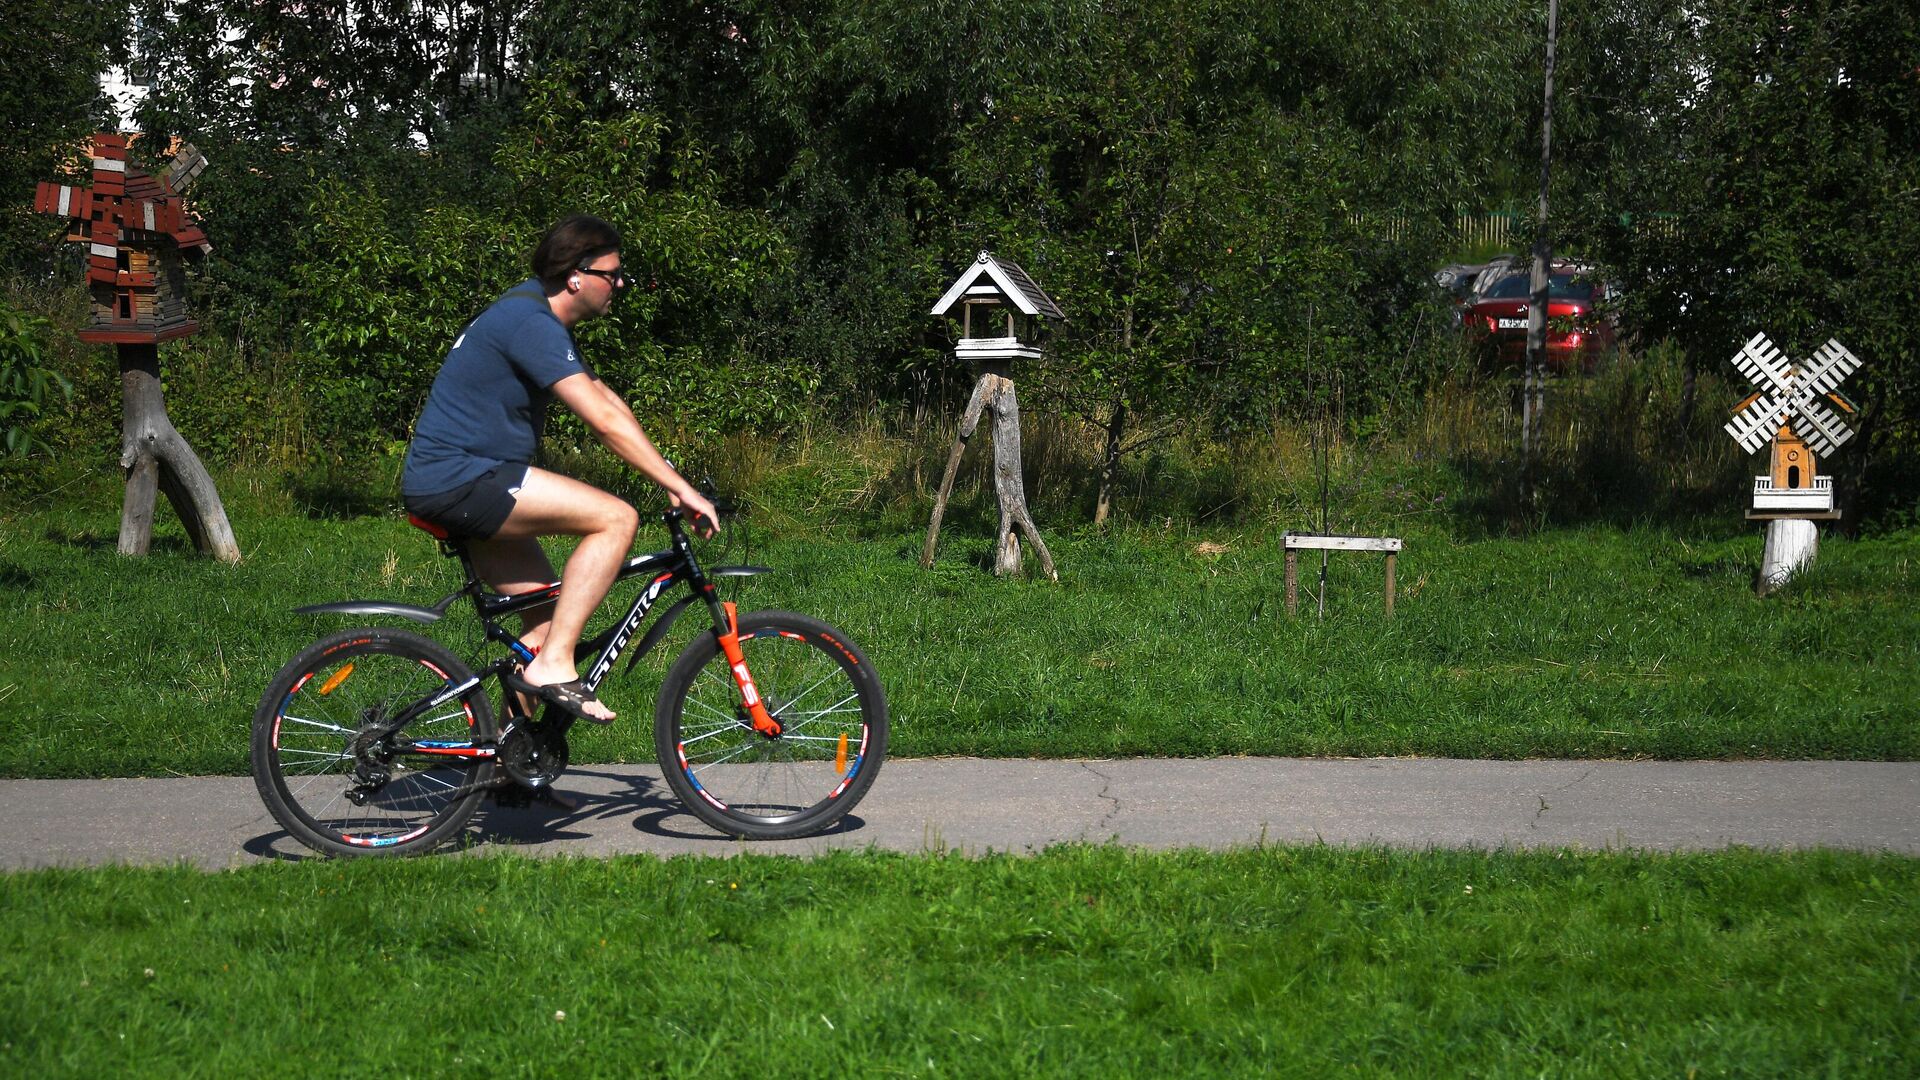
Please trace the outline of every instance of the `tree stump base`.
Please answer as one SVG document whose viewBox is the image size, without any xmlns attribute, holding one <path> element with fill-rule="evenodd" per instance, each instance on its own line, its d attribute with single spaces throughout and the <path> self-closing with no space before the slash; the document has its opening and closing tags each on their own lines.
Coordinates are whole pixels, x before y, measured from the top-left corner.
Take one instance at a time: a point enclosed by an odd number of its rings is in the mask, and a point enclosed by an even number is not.
<svg viewBox="0 0 1920 1080">
<path fill-rule="evenodd" d="M 984 413 L 991 416 L 994 447 L 994 482 L 999 509 L 994 571 L 997 577 L 1020 573 L 1023 563 L 1020 536 L 1023 532 L 1035 551 L 1043 575 L 1057 582 L 1058 574 L 1050 554 L 1032 520 L 1024 494 L 1018 405 L 1012 378 L 1002 373 L 982 368 L 968 405 L 963 412 L 955 444 L 951 449 L 930 522 L 921 562 L 923 569 L 933 565 L 941 522 L 964 452 Z"/>
<path fill-rule="evenodd" d="M 208 471 L 167 415 L 159 374 L 156 344 L 119 344 L 117 348 L 123 397 L 123 436 L 121 465 L 127 477 L 118 542 L 118 553 L 131 556 L 144 555 L 150 548 L 157 493 L 164 492 L 197 549 L 223 562 L 237 563 L 241 556 L 217 490 Z"/>
</svg>

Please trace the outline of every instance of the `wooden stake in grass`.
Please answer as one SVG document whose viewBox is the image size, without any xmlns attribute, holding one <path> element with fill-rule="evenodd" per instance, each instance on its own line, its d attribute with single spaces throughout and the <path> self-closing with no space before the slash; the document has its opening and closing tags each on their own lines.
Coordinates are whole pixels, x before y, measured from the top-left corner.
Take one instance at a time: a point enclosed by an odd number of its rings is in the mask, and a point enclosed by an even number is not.
<svg viewBox="0 0 1920 1080">
<path fill-rule="evenodd" d="M 932 314 L 943 315 L 959 304 L 962 318 L 962 336 L 956 346 L 956 358 L 971 362 L 976 385 L 960 421 L 931 517 L 921 562 L 923 569 L 932 567 L 945 508 L 964 453 L 983 416 L 991 416 L 994 448 L 994 487 L 1000 510 L 995 545 L 995 574 L 1002 577 L 1018 573 L 1022 567 L 1021 534 L 1032 544 L 1043 574 L 1058 581 L 1058 573 L 1028 509 L 1024 491 L 1018 406 L 1011 365 L 1015 359 L 1038 359 L 1042 350 L 1021 340 L 1022 323 L 1030 333 L 1035 319 L 1065 319 L 1059 308 L 1021 268 L 983 251 L 932 309 Z M 972 332 L 975 307 L 983 308 L 983 326 L 995 325 L 994 309 L 1004 316 L 1005 336 L 974 337 Z"/>
</svg>

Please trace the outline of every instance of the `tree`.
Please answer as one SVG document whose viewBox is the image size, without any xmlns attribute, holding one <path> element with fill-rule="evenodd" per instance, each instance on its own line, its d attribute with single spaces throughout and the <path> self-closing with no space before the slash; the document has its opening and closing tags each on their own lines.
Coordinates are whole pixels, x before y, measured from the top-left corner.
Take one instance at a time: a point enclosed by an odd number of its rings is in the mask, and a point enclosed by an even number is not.
<svg viewBox="0 0 1920 1080">
<path fill-rule="evenodd" d="M 1638 5 L 1632 26 L 1647 48 L 1619 48 L 1590 62 L 1589 77 L 1604 82 L 1619 133 L 1605 160 L 1583 164 L 1585 198 L 1573 215 L 1576 234 L 1593 243 L 1626 290 L 1625 316 L 1644 338 L 1671 337 L 1685 346 L 1692 364 L 1720 365 L 1753 332 L 1764 329 L 1793 356 L 1802 356 L 1835 335 L 1866 362 L 1856 387 L 1865 406 L 1859 443 L 1844 456 L 1852 483 L 1866 486 L 1862 501 L 1873 504 L 1900 480 L 1875 463 L 1920 449 L 1920 336 L 1899 299 L 1910 295 L 1912 271 L 1920 256 L 1920 10 L 1891 0 L 1741 0 L 1696 14 L 1670 2 Z"/>
<path fill-rule="evenodd" d="M 62 174 L 84 176 L 84 139 L 106 121 L 112 109 L 102 92 L 99 76 L 113 63 L 124 61 L 128 11 L 123 0 L 48 0 L 40 3 L 12 5 L 0 25 L 0 199 L 0 267 L 13 272 L 44 260 L 55 234 L 47 219 L 32 212 L 31 197 L 36 183 Z"/>
</svg>

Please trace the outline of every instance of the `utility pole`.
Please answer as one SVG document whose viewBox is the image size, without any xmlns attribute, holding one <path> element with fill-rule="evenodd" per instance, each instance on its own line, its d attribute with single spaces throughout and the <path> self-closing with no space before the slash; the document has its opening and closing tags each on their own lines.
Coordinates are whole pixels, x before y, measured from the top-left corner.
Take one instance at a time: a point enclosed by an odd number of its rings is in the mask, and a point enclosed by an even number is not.
<svg viewBox="0 0 1920 1080">
<path fill-rule="evenodd" d="M 1544 403 L 1544 360 L 1546 321 L 1548 312 L 1551 248 L 1548 225 L 1548 210 L 1553 104 L 1553 83 L 1557 34 L 1557 0 L 1548 0 L 1548 14 L 1539 194 L 1531 276 L 1528 333 L 1523 390 L 1522 452 L 1526 495 L 1532 496 L 1535 460 L 1539 452 L 1540 424 Z"/>
</svg>

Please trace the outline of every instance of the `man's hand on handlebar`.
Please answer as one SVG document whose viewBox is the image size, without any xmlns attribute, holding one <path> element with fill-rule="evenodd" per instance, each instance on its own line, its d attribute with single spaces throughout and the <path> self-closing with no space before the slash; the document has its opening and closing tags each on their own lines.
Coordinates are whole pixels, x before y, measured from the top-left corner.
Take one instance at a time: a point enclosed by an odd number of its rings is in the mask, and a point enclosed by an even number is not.
<svg viewBox="0 0 1920 1080">
<path fill-rule="evenodd" d="M 670 502 L 684 512 L 685 518 L 702 539 L 711 539 L 718 533 L 718 514 L 711 501 L 705 496 L 690 488 L 685 493 L 677 495 L 670 493 Z"/>
</svg>

